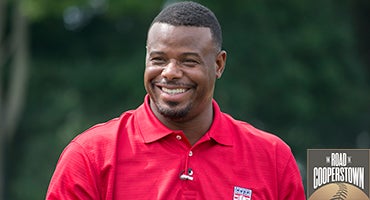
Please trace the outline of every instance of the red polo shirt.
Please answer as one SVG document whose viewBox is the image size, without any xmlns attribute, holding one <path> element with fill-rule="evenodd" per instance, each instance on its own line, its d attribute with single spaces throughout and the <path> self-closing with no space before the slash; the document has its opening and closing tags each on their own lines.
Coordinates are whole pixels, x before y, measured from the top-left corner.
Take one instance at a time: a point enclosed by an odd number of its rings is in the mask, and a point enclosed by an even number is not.
<svg viewBox="0 0 370 200">
<path fill-rule="evenodd" d="M 67 146 L 61 155 L 49 186 L 46 199 L 79 199 L 106 200 L 115 199 L 119 200 L 130 199 L 238 199 L 265 200 L 305 200 L 301 177 L 294 158 L 288 146 L 277 137 L 259 130 L 244 122 L 236 120 L 221 111 L 217 103 L 213 100 L 214 120 L 210 130 L 192 147 L 181 130 L 171 130 L 164 126 L 154 115 L 150 108 L 147 95 L 144 102 L 138 109 L 123 113 L 120 117 L 103 124 L 96 125 L 78 136 Z"/>
</svg>

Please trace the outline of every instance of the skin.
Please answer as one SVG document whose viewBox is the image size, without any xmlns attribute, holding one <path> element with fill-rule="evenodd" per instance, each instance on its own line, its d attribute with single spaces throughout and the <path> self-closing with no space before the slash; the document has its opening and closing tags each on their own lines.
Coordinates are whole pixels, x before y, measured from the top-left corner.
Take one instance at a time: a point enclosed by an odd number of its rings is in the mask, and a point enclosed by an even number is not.
<svg viewBox="0 0 370 200">
<path fill-rule="evenodd" d="M 175 26 L 164 23 L 154 23 L 148 33 L 146 59 L 146 66 L 144 74 L 144 82 L 145 88 L 150 97 L 150 105 L 153 112 L 160 121 L 169 128 L 173 130 L 182 130 L 191 144 L 194 144 L 211 126 L 213 119 L 213 113 L 212 102 L 216 79 L 221 77 L 224 70 L 226 59 L 226 52 L 217 49 L 212 37 L 210 29 L 205 27 L 179 26 Z"/>
</svg>

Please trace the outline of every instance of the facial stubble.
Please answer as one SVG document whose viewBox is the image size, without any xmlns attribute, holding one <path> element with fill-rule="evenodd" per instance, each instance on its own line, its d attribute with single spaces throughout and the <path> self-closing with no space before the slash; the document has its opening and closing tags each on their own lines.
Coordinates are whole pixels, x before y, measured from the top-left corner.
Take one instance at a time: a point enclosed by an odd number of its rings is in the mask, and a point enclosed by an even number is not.
<svg viewBox="0 0 370 200">
<path fill-rule="evenodd" d="M 166 118 L 177 121 L 182 119 L 186 117 L 190 111 L 192 107 L 192 104 L 190 103 L 187 104 L 185 108 L 176 108 L 179 104 L 178 102 L 166 101 L 168 102 L 164 102 L 169 106 L 167 107 L 165 107 L 161 105 L 157 102 L 155 103 L 158 110 L 160 114 Z"/>
</svg>

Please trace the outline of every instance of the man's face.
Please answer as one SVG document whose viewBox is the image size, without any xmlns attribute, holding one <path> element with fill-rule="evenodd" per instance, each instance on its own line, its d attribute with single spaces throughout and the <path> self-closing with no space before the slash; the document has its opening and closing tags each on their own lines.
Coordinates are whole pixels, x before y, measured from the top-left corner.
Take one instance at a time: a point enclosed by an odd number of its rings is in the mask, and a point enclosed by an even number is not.
<svg viewBox="0 0 370 200">
<path fill-rule="evenodd" d="M 219 52 L 216 48 L 209 28 L 202 27 L 180 26 L 174 26 L 164 23 L 154 23 L 148 33 L 146 59 L 146 66 L 144 76 L 144 83 L 146 90 L 150 96 L 150 105 L 155 114 L 159 114 L 167 118 L 174 120 L 184 120 L 192 118 L 211 106 L 216 78 L 221 76 L 223 71 L 226 58 L 226 53 L 223 51 Z"/>
</svg>

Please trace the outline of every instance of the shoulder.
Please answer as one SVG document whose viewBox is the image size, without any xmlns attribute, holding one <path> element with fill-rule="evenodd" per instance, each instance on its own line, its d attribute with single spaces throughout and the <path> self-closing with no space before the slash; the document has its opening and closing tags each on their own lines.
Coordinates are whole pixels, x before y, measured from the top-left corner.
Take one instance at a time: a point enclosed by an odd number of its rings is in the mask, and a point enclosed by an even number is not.
<svg viewBox="0 0 370 200">
<path fill-rule="evenodd" d="M 97 124 L 86 130 L 75 137 L 71 142 L 76 143 L 83 147 L 92 147 L 103 146 L 107 145 L 116 141 L 120 132 L 121 127 L 124 127 L 131 119 L 134 111 L 130 110 L 123 113 L 120 117 L 114 118 L 106 122 Z"/>
<path fill-rule="evenodd" d="M 269 150 L 278 149 L 287 153 L 291 151 L 290 148 L 279 136 L 255 127 L 249 123 L 244 121 L 234 119 L 229 114 L 224 114 L 224 119 L 228 121 L 228 124 L 231 124 L 233 131 L 234 142 L 247 144 L 250 146 L 254 146 L 265 149 Z"/>
<path fill-rule="evenodd" d="M 253 159 L 256 167 L 265 166 L 270 166 L 270 168 L 275 168 L 281 175 L 287 167 L 295 167 L 295 161 L 294 156 L 291 149 L 285 141 L 276 135 L 257 128 L 246 122 L 234 119 L 229 116 L 226 118 L 231 121 L 233 132 L 233 139 L 234 147 L 237 152 L 243 152 L 242 154 L 249 159 Z"/>
</svg>

